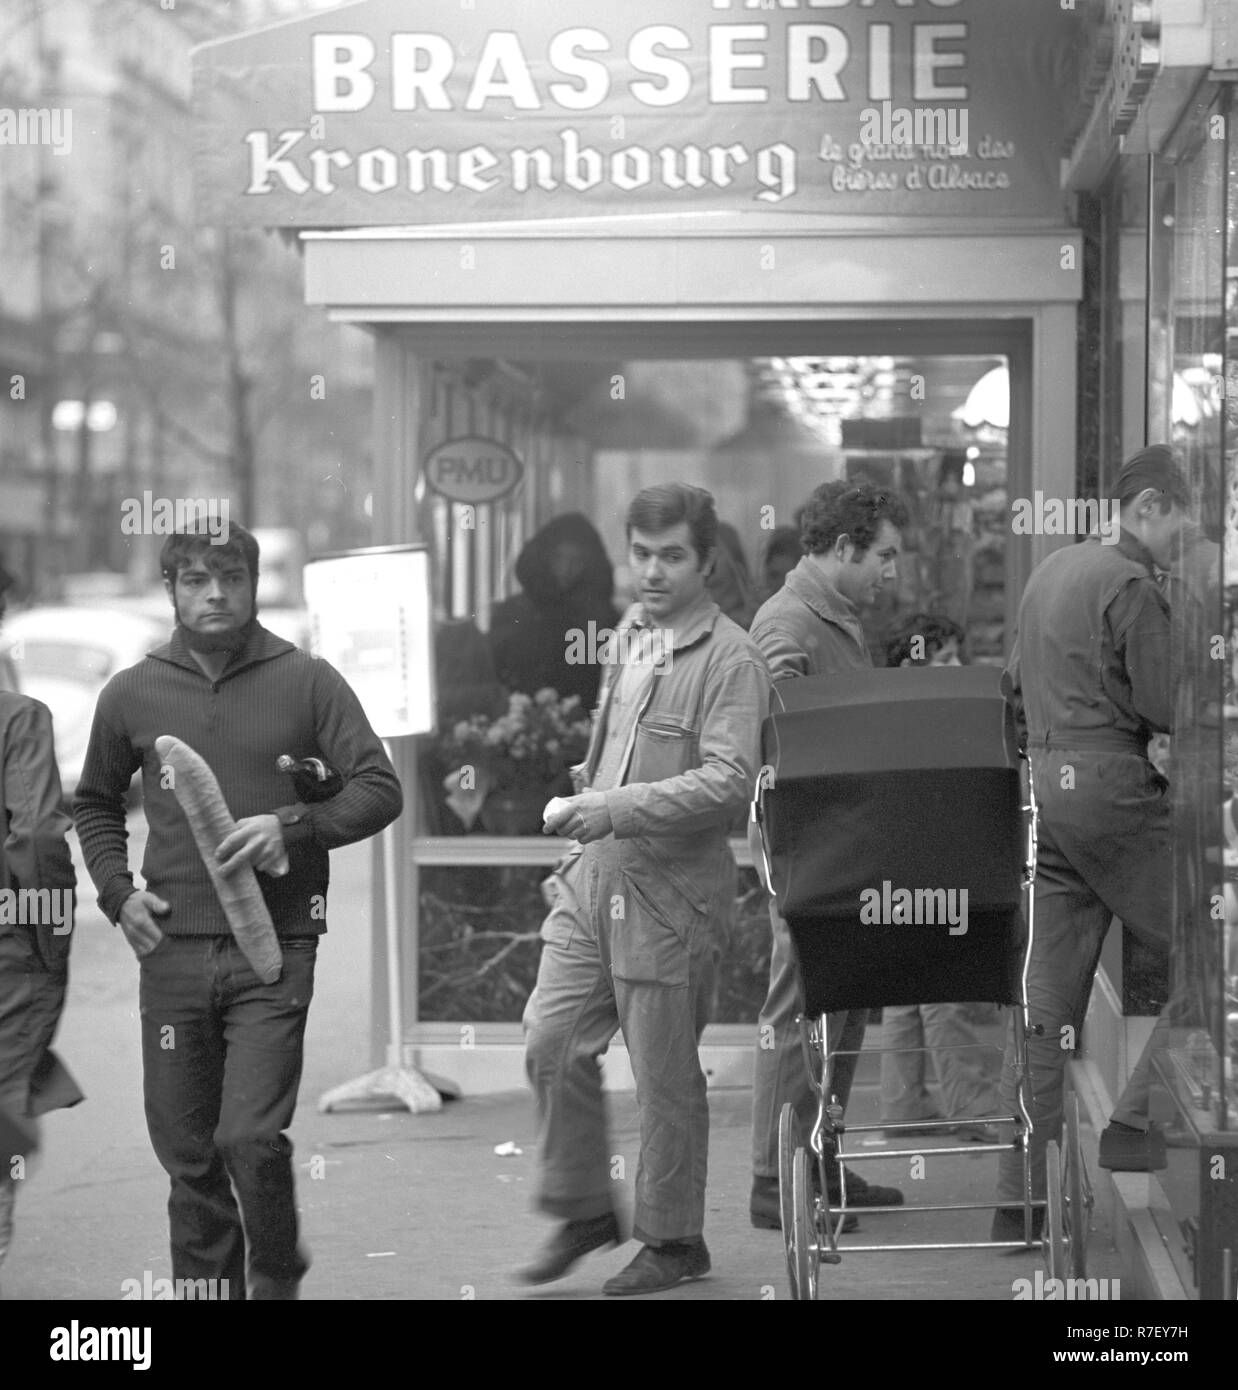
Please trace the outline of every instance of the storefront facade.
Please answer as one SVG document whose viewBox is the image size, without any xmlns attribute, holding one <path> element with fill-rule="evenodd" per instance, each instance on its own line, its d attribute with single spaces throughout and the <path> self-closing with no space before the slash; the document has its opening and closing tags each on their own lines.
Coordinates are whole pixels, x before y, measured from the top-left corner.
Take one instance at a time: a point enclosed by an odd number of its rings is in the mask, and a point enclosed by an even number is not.
<svg viewBox="0 0 1238 1390">
<path fill-rule="evenodd" d="M 1128 199 L 1151 160 L 1149 209 L 1171 195 L 1204 230 L 1216 207 L 1216 150 L 1162 154 L 1177 124 L 1148 133 L 1149 154 L 1133 155 L 1132 133 L 1173 95 L 1183 109 L 1213 92 L 1199 119 L 1224 110 L 1225 83 L 1208 80 L 1220 32 L 1195 5 L 1162 5 L 1161 52 L 1115 109 L 1110 80 L 1125 79 L 1132 6 L 1027 7 L 1018 0 L 945 0 L 767 7 L 724 0 L 572 8 L 573 28 L 490 1 L 418 6 L 415 33 L 403 5 L 374 0 L 199 50 L 196 73 L 205 218 L 301 228 L 307 298 L 335 318 L 367 327 L 376 339 L 374 543 L 428 543 L 439 619 L 440 729 L 469 714 L 470 652 L 489 635 L 494 608 L 515 591 L 514 559 L 551 516 L 582 511 L 604 535 L 617 561 L 625 483 L 665 467 L 713 488 L 755 555 L 761 507 L 783 524 L 814 483 L 864 470 L 891 479 L 921 475 L 963 438 L 947 411 L 903 437 L 893 425 L 933 411 L 930 361 L 1003 362 L 1010 396 L 991 493 L 1001 510 L 1017 499 L 1094 496 L 1124 456 L 1172 422 L 1172 352 L 1212 363 L 1204 313 L 1198 342 L 1183 343 L 1172 309 L 1221 284 L 1180 232 L 1139 261 L 1153 215 Z M 556 857 L 552 842 L 446 814 L 435 740 L 402 740 L 396 756 L 409 796 L 396 871 L 408 1061 L 473 1091 L 522 1085 L 521 974 L 510 961 L 536 961 L 537 881 Z M 582 399 L 625 401 L 633 379 L 697 363 L 702 377 L 740 362 L 796 377 L 792 363 L 844 360 L 894 362 L 898 397 L 883 413 L 884 450 L 847 449 L 848 427 L 762 477 L 695 446 L 655 454 L 631 423 L 609 451 Z M 1083 1060 L 1098 1122 L 1147 1023 L 1124 1009 L 1121 961 L 1109 961 Z M 436 487 L 423 462 L 445 440 L 480 436 L 506 445 L 521 466 L 489 491 Z M 994 562 L 1001 578 L 990 660 L 1000 660 L 1023 584 L 1037 560 L 1070 537 L 1010 526 Z M 740 1009 L 705 1033 L 706 1064 L 714 1084 L 750 1080 L 753 1016 Z M 1204 431 L 1190 449 L 1199 494 L 1222 486 Z M 1079 339 L 1089 320 L 1087 256 L 1115 293 L 1097 295 L 1093 344 Z M 383 1035 L 384 951 L 375 949 L 375 1037 Z M 482 957 L 460 955 L 460 936 L 494 938 Z M 611 1049 L 608 1083 L 626 1084 L 622 1049 Z M 986 464 L 983 429 L 967 453 Z"/>
<path fill-rule="evenodd" d="M 1238 1115 L 1234 1094 L 1235 1021 L 1233 854 L 1233 589 L 1236 579 L 1234 382 L 1238 380 L 1236 194 L 1233 84 L 1238 77 L 1238 19 L 1231 7 L 1180 5 L 1114 6 L 1114 30 L 1098 36 L 1087 59 L 1097 93 L 1086 123 L 1065 164 L 1064 187 L 1079 194 L 1098 313 L 1084 316 L 1093 333 L 1091 367 L 1080 384 L 1081 410 L 1092 423 L 1092 448 L 1081 459 L 1079 490 L 1111 483 L 1123 458 L 1145 442 L 1170 442 L 1184 461 L 1198 530 L 1167 582 L 1173 618 L 1173 663 L 1177 693 L 1174 734 L 1156 754 L 1170 781 L 1174 812 L 1174 912 L 1169 972 L 1142 958 L 1136 940 L 1110 933 L 1074 1077 L 1094 1121 L 1103 1120 L 1163 1006 L 1172 1024 L 1169 1046 L 1157 1053 L 1152 1115 L 1169 1136 L 1169 1168 L 1153 1175 L 1118 1175 L 1097 1190 L 1121 1246 L 1135 1295 L 1233 1300 L 1238 1289 Z"/>
<path fill-rule="evenodd" d="M 421 320 L 379 327 L 376 412 L 394 458 L 419 459 L 445 435 L 431 422 L 448 410 L 442 366 L 496 356 L 518 368 L 527 361 L 596 362 L 819 354 L 831 340 L 843 351 L 895 352 L 917 330 L 937 352 L 959 342 L 967 352 L 1003 353 L 1022 368 L 1023 429 L 1010 440 L 1011 492 L 1065 495 L 1073 489 L 1074 301 L 1049 296 L 1077 293 L 1077 282 L 1058 269 L 1064 233 L 1027 237 L 1013 254 L 1009 238 L 923 241 L 912 253 L 931 260 L 939 277 L 949 247 L 955 259 L 948 276 L 955 293 L 909 306 L 898 264 L 910 251 L 906 237 L 831 246 L 831 266 L 820 267 L 820 241 L 775 230 L 687 238 L 682 227 L 664 236 L 575 236 L 558 228 L 533 237 L 525 228 L 508 228 L 500 245 L 505 265 L 521 267 L 486 286 L 485 321 L 458 322 L 480 306 L 449 304 L 442 324 L 430 309 Z M 477 1017 L 478 999 L 465 1016 L 434 1017 L 425 990 L 410 970 L 405 987 L 421 1018 L 414 1032 L 421 1066 L 471 1089 L 506 1089 L 523 1081 L 518 994 L 508 1001 L 505 1018 Z M 510 870 L 503 893 L 519 885 L 528 915 L 541 909 L 535 885 L 558 856 L 554 844 L 535 834 L 522 838 L 428 833 L 434 810 L 423 802 L 421 833 L 409 834 L 410 858 L 399 866 L 407 920 L 422 920 L 429 905 L 418 884 L 427 871 Z M 555 265 L 574 265 L 584 284 L 621 287 L 654 282 L 657 264 L 682 253 L 686 239 L 692 250 L 686 283 L 656 300 L 648 289 L 637 303 L 598 296 L 578 306 L 514 303 L 513 287 L 554 284 Z M 354 296 L 370 250 L 383 245 L 382 234 L 306 236 L 307 285 L 312 299 L 351 316 L 375 311 L 337 300 L 331 278 L 339 274 Z M 446 536 L 434 532 L 412 470 L 385 472 L 375 503 L 376 543 Z M 561 488 L 557 510 L 592 512 L 590 492 L 599 488 L 568 451 L 571 439 L 538 435 L 525 456 L 544 458 L 548 489 Z M 745 1085 L 749 1079 L 756 996 L 749 988 L 747 1017 L 708 1029 L 705 1042 L 715 1080 Z M 518 548 L 517 535 L 530 536 L 548 514 L 534 512 L 499 554 L 480 552 L 455 575 L 455 592 L 483 593 L 488 575 L 496 582 Z M 772 244 L 778 257 L 804 267 L 781 294 L 755 297 L 747 268 Z M 1054 539 L 1034 535 L 1006 549 L 1006 595 L 1017 595 L 1030 568 Z M 470 409 L 457 392 L 457 433 L 471 420 L 492 420 L 495 437 L 512 438 L 503 408 L 483 399 Z M 401 235 L 432 257 L 459 254 L 455 230 Z M 427 779 L 408 749 L 399 771 L 431 798 L 440 775 Z M 477 536 L 499 542 L 501 504 L 494 503 L 491 518 L 479 518 Z M 776 514 L 787 519 L 815 482 L 774 503 Z M 621 1048 L 613 1048 L 615 1085 L 625 1082 Z M 766 950 L 768 929 L 760 909 L 755 924 Z M 874 284 L 885 282 L 886 305 L 875 304 Z M 1025 268 L 1037 259 L 1049 265 L 1045 274 Z M 757 994 L 761 967 L 754 961 L 750 974 Z M 746 848 L 735 840 L 737 859 L 747 865 Z M 996 267 L 987 278 L 974 273 L 986 264 Z M 410 957 L 419 938 L 408 936 Z M 536 942 L 525 948 L 535 963 Z"/>
</svg>

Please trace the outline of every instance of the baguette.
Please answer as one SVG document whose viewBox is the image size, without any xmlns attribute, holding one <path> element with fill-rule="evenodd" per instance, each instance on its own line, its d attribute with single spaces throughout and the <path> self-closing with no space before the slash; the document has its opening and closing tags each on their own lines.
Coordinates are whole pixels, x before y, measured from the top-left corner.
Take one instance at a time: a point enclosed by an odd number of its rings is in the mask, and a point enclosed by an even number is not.
<svg viewBox="0 0 1238 1390">
<path fill-rule="evenodd" d="M 245 864 L 226 877 L 218 871 L 216 854 L 219 844 L 236 828 L 210 766 L 190 746 L 171 736 L 161 736 L 155 740 L 155 749 L 163 764 L 172 769 L 172 789 L 185 814 L 233 935 L 254 971 L 266 985 L 279 979 L 282 968 L 282 954 L 275 929 L 252 866 Z"/>
</svg>

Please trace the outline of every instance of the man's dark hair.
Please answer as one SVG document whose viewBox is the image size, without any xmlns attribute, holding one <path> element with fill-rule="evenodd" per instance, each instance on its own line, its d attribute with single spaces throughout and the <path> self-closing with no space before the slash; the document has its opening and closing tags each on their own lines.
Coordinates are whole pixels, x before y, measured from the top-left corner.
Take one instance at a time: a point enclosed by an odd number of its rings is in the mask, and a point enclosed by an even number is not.
<svg viewBox="0 0 1238 1390">
<path fill-rule="evenodd" d="M 209 535 L 202 531 L 176 532 L 166 538 L 160 554 L 160 567 L 162 576 L 174 584 L 177 576 L 181 570 L 203 556 L 218 563 L 226 559 L 242 559 L 248 567 L 252 586 L 256 591 L 259 569 L 259 547 L 254 535 L 237 523 L 229 520 L 227 539 L 223 544 L 216 544 Z"/>
<path fill-rule="evenodd" d="M 907 508 L 896 494 L 868 483 L 857 483 L 841 480 L 822 485 L 813 492 L 800 513 L 802 549 L 809 554 L 821 554 L 829 550 L 841 535 L 847 535 L 861 556 L 873 543 L 884 519 L 897 528 L 903 528 L 908 522 Z"/>
<path fill-rule="evenodd" d="M 964 629 L 948 617 L 919 613 L 910 618 L 886 643 L 886 658 L 888 667 L 900 667 L 905 659 L 917 664 L 928 664 L 934 654 L 952 640 L 958 642 L 961 656 L 965 635 Z M 923 653 L 919 658 L 913 654 L 912 643 L 918 636 L 923 641 Z"/>
<path fill-rule="evenodd" d="M 799 556 L 802 552 L 800 526 L 782 525 L 777 527 L 770 533 L 762 562 L 767 564 L 774 558 L 782 555 Z"/>
<path fill-rule="evenodd" d="M 706 490 L 687 484 L 675 482 L 653 486 L 640 491 L 629 506 L 626 521 L 628 538 L 635 528 L 648 533 L 661 532 L 682 522 L 688 523 L 693 545 L 702 564 L 718 543 L 718 523 L 713 496 Z"/>
<path fill-rule="evenodd" d="M 1154 488 L 1160 493 L 1159 508 L 1162 513 L 1168 512 L 1173 504 L 1185 508 L 1189 500 L 1189 492 L 1185 477 L 1171 448 L 1162 444 L 1149 446 L 1133 455 L 1120 471 L 1113 485 L 1113 497 L 1123 509 L 1145 489 Z"/>
</svg>

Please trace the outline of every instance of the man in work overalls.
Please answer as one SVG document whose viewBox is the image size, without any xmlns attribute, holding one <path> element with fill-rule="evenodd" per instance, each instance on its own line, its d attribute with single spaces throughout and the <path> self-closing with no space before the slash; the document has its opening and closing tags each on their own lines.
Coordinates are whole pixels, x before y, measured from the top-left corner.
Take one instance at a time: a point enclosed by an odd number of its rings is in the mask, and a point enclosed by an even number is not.
<svg viewBox="0 0 1238 1390">
<path fill-rule="evenodd" d="M 586 761 L 578 772 L 582 793 L 547 805 L 545 830 L 578 842 L 551 879 L 555 904 L 541 929 L 544 943 L 537 984 L 525 1013 L 528 1073 L 537 1098 L 540 1134 L 539 1207 L 563 1223 L 522 1279 L 538 1285 L 559 1278 L 588 1252 L 621 1241 L 599 1059 L 621 1028 L 635 1078 L 641 1155 L 635 1183 L 634 1233 L 644 1245 L 629 1265 L 603 1286 L 607 1295 L 645 1294 L 701 1277 L 711 1269 L 703 1232 L 709 1116 L 697 1044 L 707 1016 L 716 956 L 715 923 L 723 919 L 736 881 L 727 832 L 751 797 L 759 764 L 759 734 L 768 707 L 768 674 L 760 652 L 737 625 L 723 615 L 705 590 L 718 537 L 711 494 L 680 483 L 647 488 L 634 499 L 627 516 L 630 562 L 641 592 L 617 629 Z"/>
<path fill-rule="evenodd" d="M 1104 937 L 1115 915 L 1163 956 L 1169 944 L 1171 911 L 1171 809 L 1167 781 L 1147 759 L 1149 736 L 1170 731 L 1173 705 L 1169 606 L 1153 569 L 1169 570 L 1186 520 L 1186 484 L 1166 445 L 1154 445 L 1134 455 L 1114 484 L 1121 530 L 1060 549 L 1041 562 L 1028 581 L 1019 611 L 1018 634 L 1004 676 L 1027 744 L 1039 815 L 1033 946 L 1026 974 L 1033 1131 L 1031 1141 L 1033 1198 L 1045 1197 L 1045 1145 L 1062 1129 L 1064 1068 L 1081 1030 Z M 1099 1164 L 1107 1168 L 1142 1172 L 1164 1166 L 1164 1139 L 1147 1118 L 1151 1055 L 1165 1034 L 1163 1023 L 1153 1034 L 1101 1137 Z M 998 1198 L 992 1239 L 1022 1241 L 1022 1157 L 1013 1151 L 1000 1156 Z M 1004 1113 L 1015 1114 L 1013 1030 L 1009 1035 L 1001 1088 Z M 1032 1229 L 1037 1235 L 1044 1221 L 1037 1208 Z"/>
</svg>

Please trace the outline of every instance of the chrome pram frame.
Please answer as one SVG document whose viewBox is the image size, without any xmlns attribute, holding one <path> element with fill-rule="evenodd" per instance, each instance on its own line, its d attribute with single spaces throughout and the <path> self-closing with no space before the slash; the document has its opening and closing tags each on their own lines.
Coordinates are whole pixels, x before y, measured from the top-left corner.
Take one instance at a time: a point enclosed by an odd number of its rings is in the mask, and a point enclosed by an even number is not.
<svg viewBox="0 0 1238 1390">
<path fill-rule="evenodd" d="M 1065 1097 L 1063 1138 L 1046 1145 L 1046 1198 L 1034 1200 L 1028 1139 L 1032 1131 L 1027 1034 L 1043 1030 L 1030 1022 L 1027 1001 L 1027 975 L 1035 930 L 1034 889 L 1038 848 L 1038 812 L 1029 758 L 1020 753 L 1027 780 L 1027 798 L 1021 808 L 1026 817 L 1026 843 L 1022 879 L 1026 932 L 1018 1002 L 1012 1007 L 1017 1113 L 1011 1116 L 954 1116 L 934 1122 L 921 1120 L 848 1125 L 830 1089 L 837 1052 L 830 1048 L 829 1014 L 797 1019 L 807 1072 L 817 1098 L 817 1115 L 805 1147 L 794 1107 L 785 1103 L 779 1117 L 778 1154 L 781 1223 L 792 1299 L 814 1301 L 819 1297 L 821 1264 L 841 1264 L 840 1236 L 848 1214 L 905 1213 L 909 1211 L 994 1211 L 1010 1204 L 1002 1202 L 957 1202 L 848 1207 L 844 1162 L 918 1158 L 927 1151 L 923 1148 L 849 1152 L 842 1145 L 846 1134 L 905 1129 L 950 1131 L 971 1120 L 1015 1126 L 1012 1141 L 931 1148 L 932 1156 L 996 1154 L 1012 1149 L 1022 1154 L 1023 1240 L 847 1244 L 847 1253 L 911 1251 L 1042 1249 L 1048 1279 L 1084 1279 L 1093 1196 L 1080 1145 L 1078 1097 L 1070 1090 Z M 758 783 L 751 810 L 758 827 L 766 884 L 773 891 L 762 813 L 765 783 Z M 827 1169 L 832 1159 L 837 1163 L 840 1205 L 828 1204 Z M 1042 1236 L 1033 1236 L 1033 1212 L 1044 1208 Z M 816 1184 L 810 1165 L 816 1161 Z"/>
</svg>

